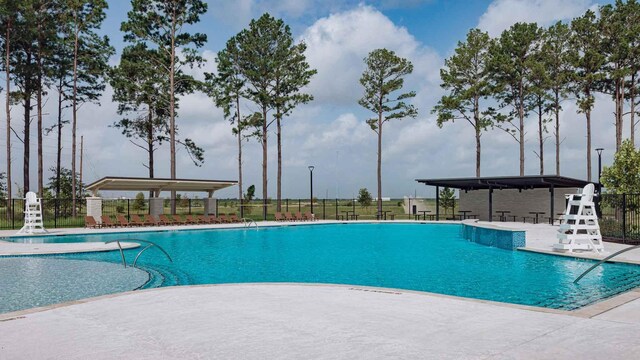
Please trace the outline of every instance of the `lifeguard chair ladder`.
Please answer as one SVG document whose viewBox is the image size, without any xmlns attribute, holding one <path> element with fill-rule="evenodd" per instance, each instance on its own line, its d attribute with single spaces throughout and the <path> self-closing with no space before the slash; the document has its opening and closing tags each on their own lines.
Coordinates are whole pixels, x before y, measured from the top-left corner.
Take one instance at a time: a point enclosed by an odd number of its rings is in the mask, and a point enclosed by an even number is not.
<svg viewBox="0 0 640 360">
<path fill-rule="evenodd" d="M 594 195 L 594 184 L 588 184 L 583 190 L 581 194 L 576 194 L 568 196 L 568 204 L 557 234 L 558 243 L 554 244 L 553 249 L 557 251 L 566 252 L 572 252 L 576 250 L 603 252 L 604 250 L 600 229 L 593 199 Z"/>
<path fill-rule="evenodd" d="M 25 197 L 24 216 L 24 224 L 22 228 L 18 231 L 18 234 L 25 234 L 44 233 L 48 233 L 44 228 L 41 204 L 40 200 L 34 192 L 28 192 Z"/>
</svg>

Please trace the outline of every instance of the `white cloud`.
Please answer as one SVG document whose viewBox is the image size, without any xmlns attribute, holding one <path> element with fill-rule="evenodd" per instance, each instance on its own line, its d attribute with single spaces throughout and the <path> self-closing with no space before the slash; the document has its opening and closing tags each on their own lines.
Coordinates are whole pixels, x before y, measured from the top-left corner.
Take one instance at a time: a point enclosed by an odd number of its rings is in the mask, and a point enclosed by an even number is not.
<svg viewBox="0 0 640 360">
<path fill-rule="evenodd" d="M 415 72 L 410 78 L 415 78 L 415 82 L 422 83 L 426 80 L 432 82 L 436 80 L 441 61 L 436 52 L 420 43 L 403 27 L 397 26 L 383 14 L 370 6 L 361 5 L 349 11 L 334 14 L 318 20 L 301 35 L 301 39 L 308 45 L 307 56 L 310 65 L 319 71 L 311 83 L 308 90 L 316 97 L 316 102 L 349 105 L 356 104 L 362 93 L 359 79 L 364 69 L 363 59 L 374 49 L 385 48 L 396 51 L 398 55 L 410 59 L 415 65 Z"/>
<path fill-rule="evenodd" d="M 508 28 L 513 24 L 519 22 L 535 22 L 542 26 L 547 26 L 559 20 L 570 20 L 575 17 L 582 15 L 589 7 L 593 6 L 593 1 L 589 0 L 565 0 L 561 1 L 553 0 L 496 0 L 491 3 L 486 11 L 479 19 L 478 28 L 487 31 L 492 36 L 498 36 L 504 30 Z"/>
</svg>

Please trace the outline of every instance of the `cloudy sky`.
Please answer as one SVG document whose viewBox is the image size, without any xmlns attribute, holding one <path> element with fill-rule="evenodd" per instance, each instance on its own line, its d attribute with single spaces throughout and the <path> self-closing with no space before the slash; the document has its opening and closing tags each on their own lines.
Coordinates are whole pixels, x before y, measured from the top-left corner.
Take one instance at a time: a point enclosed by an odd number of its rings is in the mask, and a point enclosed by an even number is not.
<svg viewBox="0 0 640 360">
<path fill-rule="evenodd" d="M 569 20 L 598 5 L 591 0 L 474 0 L 381 0 L 364 2 L 345 0 L 209 0 L 209 11 L 192 30 L 207 33 L 209 42 L 201 51 L 208 62 L 202 69 L 194 70 L 194 75 L 201 78 L 204 71 L 215 71 L 215 53 L 221 49 L 228 38 L 247 26 L 250 20 L 266 12 L 284 19 L 291 27 L 296 38 L 308 44 L 307 58 L 312 67 L 319 71 L 307 89 L 316 98 L 312 103 L 298 107 L 283 124 L 283 196 L 292 198 L 308 196 L 309 173 L 307 167 L 314 164 L 314 190 L 317 197 L 351 197 L 364 186 L 374 193 L 376 185 L 376 135 L 364 122 L 370 115 L 356 104 L 362 93 L 358 80 L 364 68 L 363 59 L 372 49 L 385 47 L 414 62 L 414 73 L 406 80 L 406 89 L 418 92 L 414 102 L 419 110 L 418 118 L 386 123 L 383 143 L 383 196 L 400 197 L 407 195 L 431 196 L 434 191 L 416 183 L 415 178 L 475 176 L 475 151 L 472 128 L 461 121 L 438 129 L 431 111 L 442 93 L 439 84 L 439 68 L 471 27 L 479 27 L 494 36 L 517 21 L 537 22 L 545 26 L 559 20 Z M 185 152 L 178 153 L 178 177 L 206 179 L 237 179 L 236 143 L 229 124 L 204 94 L 193 94 L 180 99 L 180 117 L 176 120 L 183 136 L 189 137 L 205 149 L 205 164 L 199 168 L 193 166 Z M 111 89 L 107 89 L 99 105 L 85 105 L 79 111 L 79 133 L 85 136 L 84 181 L 89 183 L 104 176 L 147 176 L 145 153 L 128 142 L 111 124 L 117 120 L 116 105 L 111 102 Z M 569 99 L 562 115 L 562 175 L 586 179 L 584 119 Z M 518 175 L 518 144 L 508 135 L 496 129 L 483 135 L 483 175 Z M 611 163 L 615 141 L 611 100 L 604 95 L 597 98 L 593 123 L 593 145 L 605 148 L 604 164 Z M 110 37 L 118 53 L 110 61 L 117 65 L 123 44 L 119 27 L 131 7 L 127 0 L 112 0 L 102 32 Z M 255 141 L 244 144 L 245 185 L 254 184 L 261 195 L 261 148 Z M 538 174 L 536 122 L 532 119 L 527 123 L 526 174 Z M 22 184 L 22 144 L 13 139 L 13 173 L 15 182 Z M 275 135 L 269 147 L 269 194 L 275 196 L 276 170 Z M 169 154 L 167 145 L 156 153 L 157 177 L 169 177 Z M 53 135 L 45 138 L 45 167 L 55 164 L 55 139 Z M 553 174 L 555 157 L 553 138 L 546 142 L 546 170 Z M 46 126 L 55 123 L 54 94 L 50 93 Z M 70 168 L 70 128 L 66 128 L 63 155 Z M 36 183 L 36 138 L 32 142 L 32 188 Z M 237 189 L 218 192 L 217 197 L 234 197 Z M 18 118 L 21 109 L 13 107 L 14 120 Z M 594 151 L 594 174 L 598 170 Z"/>
</svg>

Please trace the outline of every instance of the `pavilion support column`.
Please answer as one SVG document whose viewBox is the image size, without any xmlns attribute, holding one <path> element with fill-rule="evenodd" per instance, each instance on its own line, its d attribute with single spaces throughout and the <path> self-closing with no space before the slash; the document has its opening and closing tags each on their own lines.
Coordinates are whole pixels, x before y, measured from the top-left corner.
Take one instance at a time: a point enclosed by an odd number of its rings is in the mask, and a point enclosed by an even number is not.
<svg viewBox="0 0 640 360">
<path fill-rule="evenodd" d="M 554 221 L 554 216 L 555 208 L 554 210 L 555 196 L 555 192 L 554 185 L 551 185 L 549 189 L 550 195 L 550 217 L 549 215 L 550 220 L 550 224 L 553 225 Z"/>
<path fill-rule="evenodd" d="M 436 186 L 436 221 L 439 221 L 439 211 L 440 207 L 439 192 L 439 186 Z"/>
<path fill-rule="evenodd" d="M 101 218 L 102 214 L 102 198 L 100 197 L 88 197 L 86 198 L 87 208 L 87 216 L 93 216 L 97 223 L 101 224 L 102 222 Z"/>
<path fill-rule="evenodd" d="M 164 213 L 164 198 L 156 197 L 151 197 L 153 198 L 149 198 L 149 212 L 150 214 L 155 216 L 160 215 Z"/>
<path fill-rule="evenodd" d="M 492 222 L 493 207 L 493 196 L 492 198 L 493 192 L 493 188 L 491 187 L 489 187 L 489 192 L 488 190 L 489 196 L 489 202 L 488 217 L 488 221 L 491 222 Z"/>
<path fill-rule="evenodd" d="M 217 204 L 217 198 L 214 197 L 204 198 L 204 214 L 207 215 L 216 215 L 217 217 L 217 210 L 216 212 Z"/>
</svg>

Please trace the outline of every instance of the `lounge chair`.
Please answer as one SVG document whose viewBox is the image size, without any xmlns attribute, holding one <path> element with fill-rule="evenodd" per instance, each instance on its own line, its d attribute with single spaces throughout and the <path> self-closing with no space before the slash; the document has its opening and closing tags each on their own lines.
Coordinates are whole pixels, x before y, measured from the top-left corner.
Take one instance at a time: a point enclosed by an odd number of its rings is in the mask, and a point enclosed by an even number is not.
<svg viewBox="0 0 640 360">
<path fill-rule="evenodd" d="M 285 215 L 286 221 L 295 221 L 295 219 L 290 212 L 286 212 Z"/>
<path fill-rule="evenodd" d="M 215 220 L 208 216 L 204 215 L 199 215 L 196 217 L 201 223 L 206 224 L 212 224 L 216 222 L 217 220 L 216 218 Z"/>
<path fill-rule="evenodd" d="M 95 218 L 92 216 L 85 216 L 85 228 L 100 228 L 100 224 L 96 222 Z"/>
<path fill-rule="evenodd" d="M 101 221 L 102 221 L 101 227 L 115 227 L 118 225 L 111 221 L 110 217 L 106 215 L 102 215 L 101 217 Z"/>
<path fill-rule="evenodd" d="M 132 214 L 131 217 L 131 222 L 136 225 L 139 226 L 149 226 L 154 224 L 140 218 L 139 215 L 135 214 Z"/>
<path fill-rule="evenodd" d="M 116 215 L 116 218 L 120 226 L 124 227 L 128 227 L 136 225 L 127 221 L 127 219 L 123 216 L 125 215 Z"/>
<path fill-rule="evenodd" d="M 164 214 L 160 214 L 159 217 L 160 221 L 166 225 L 174 225 L 178 224 L 176 221 L 172 220 L 165 215 Z"/>
<path fill-rule="evenodd" d="M 297 221 L 304 221 L 305 219 L 302 214 L 302 213 L 298 211 L 295 216 L 296 216 L 295 219 Z"/>
<path fill-rule="evenodd" d="M 149 214 L 145 214 L 144 217 L 146 222 L 147 222 L 155 226 L 159 226 L 166 225 L 165 223 L 160 220 L 160 221 L 153 216 Z"/>
<path fill-rule="evenodd" d="M 210 215 L 206 217 L 208 217 L 212 224 L 221 224 L 222 222 L 217 216 L 213 215 Z"/>
<path fill-rule="evenodd" d="M 185 215 L 185 219 L 187 223 L 194 224 L 201 224 L 202 222 L 193 216 L 191 215 Z"/>
<path fill-rule="evenodd" d="M 281 222 L 279 221 L 285 221 L 285 217 L 283 216 L 281 212 L 276 212 L 275 215 L 275 221 Z"/>
<path fill-rule="evenodd" d="M 314 221 L 315 219 L 314 214 L 313 214 L 309 211 L 308 211 L 304 213 L 305 220 L 310 221 Z"/>
<path fill-rule="evenodd" d="M 174 214 L 173 216 L 172 214 L 173 221 L 174 219 L 174 224 L 186 225 L 190 223 L 184 219 L 181 218 L 180 215 Z"/>
</svg>

